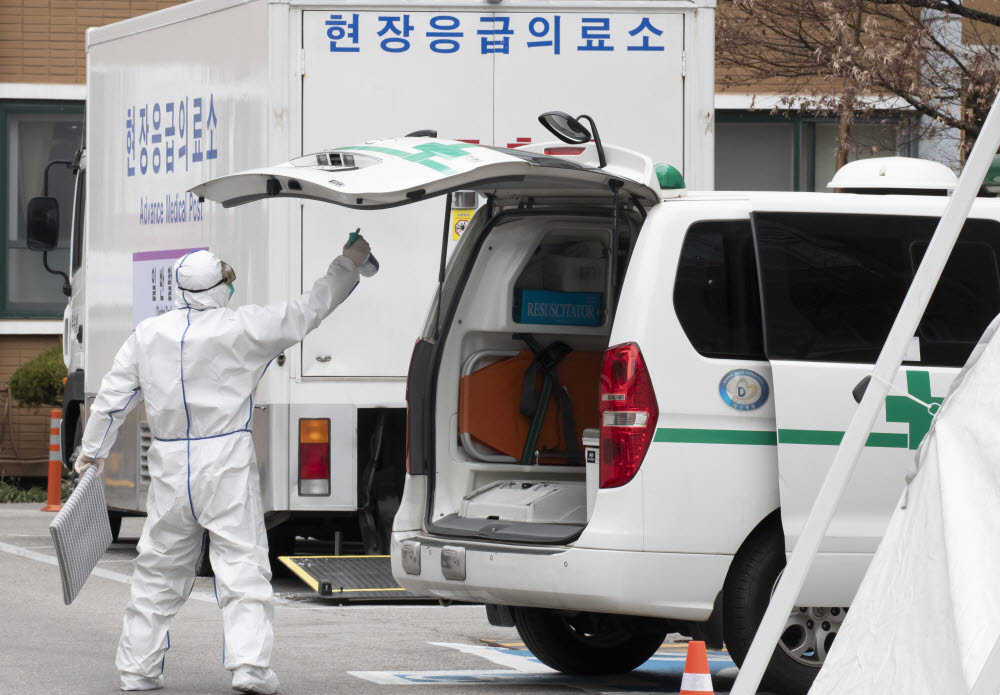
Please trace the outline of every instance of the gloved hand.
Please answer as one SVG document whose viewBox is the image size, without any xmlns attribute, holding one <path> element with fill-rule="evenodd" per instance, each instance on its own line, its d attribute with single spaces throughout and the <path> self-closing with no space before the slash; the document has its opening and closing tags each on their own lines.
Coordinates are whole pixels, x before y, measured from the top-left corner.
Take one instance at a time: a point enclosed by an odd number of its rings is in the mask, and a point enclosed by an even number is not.
<svg viewBox="0 0 1000 695">
<path fill-rule="evenodd" d="M 74 465 L 74 471 L 81 476 L 93 465 L 97 465 L 97 475 L 102 475 L 104 466 L 105 459 L 100 459 L 96 461 L 90 456 L 79 455 Z"/>
<path fill-rule="evenodd" d="M 370 254 L 371 249 L 369 243 L 360 234 L 352 245 L 343 247 L 343 255 L 354 263 L 355 267 L 359 267 L 363 264 Z"/>
</svg>

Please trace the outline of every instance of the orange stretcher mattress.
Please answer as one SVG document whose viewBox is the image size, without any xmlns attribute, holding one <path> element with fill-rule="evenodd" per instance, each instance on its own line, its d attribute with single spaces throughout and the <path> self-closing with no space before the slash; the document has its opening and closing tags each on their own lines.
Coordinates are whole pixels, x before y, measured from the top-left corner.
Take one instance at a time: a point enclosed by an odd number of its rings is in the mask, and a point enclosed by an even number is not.
<svg viewBox="0 0 1000 695">
<path fill-rule="evenodd" d="M 524 375 L 535 358 L 531 350 L 523 350 L 516 355 L 489 365 L 460 379 L 459 432 L 468 434 L 492 449 L 520 460 L 532 421 L 520 413 Z M 567 389 L 575 420 L 577 448 L 581 450 L 580 439 L 584 429 L 599 427 L 599 391 L 603 352 L 573 351 L 560 361 L 556 369 L 560 386 Z M 542 452 L 567 452 L 558 400 L 553 392 L 546 412 L 536 449 Z M 568 465 L 583 465 L 582 453 L 578 460 L 568 460 L 563 457 L 549 456 L 540 455 L 540 463 Z M 539 369 L 536 381 L 536 393 L 540 393 L 545 371 Z"/>
</svg>

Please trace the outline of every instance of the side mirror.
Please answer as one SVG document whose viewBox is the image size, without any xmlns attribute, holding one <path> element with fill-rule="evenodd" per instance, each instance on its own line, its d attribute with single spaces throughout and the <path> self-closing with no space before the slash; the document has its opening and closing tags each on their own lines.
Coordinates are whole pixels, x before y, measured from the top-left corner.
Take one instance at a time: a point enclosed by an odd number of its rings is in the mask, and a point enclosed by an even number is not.
<svg viewBox="0 0 1000 695">
<path fill-rule="evenodd" d="M 59 231 L 59 213 L 57 199 L 50 197 L 35 197 L 30 200 L 27 207 L 27 245 L 30 250 L 47 252 L 55 249 L 58 243 Z"/>
<path fill-rule="evenodd" d="M 591 132 L 576 119 L 561 111 L 553 111 L 544 113 L 538 117 L 539 122 L 551 133 L 564 142 L 571 144 L 580 144 L 589 143 L 592 138 Z"/>
</svg>

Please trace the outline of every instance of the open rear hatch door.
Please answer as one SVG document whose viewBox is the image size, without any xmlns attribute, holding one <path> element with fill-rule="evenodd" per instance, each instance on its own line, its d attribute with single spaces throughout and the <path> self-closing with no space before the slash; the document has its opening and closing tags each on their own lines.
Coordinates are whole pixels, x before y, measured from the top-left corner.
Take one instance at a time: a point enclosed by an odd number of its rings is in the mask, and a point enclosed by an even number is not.
<svg viewBox="0 0 1000 695">
<path fill-rule="evenodd" d="M 338 148 L 300 157 L 285 164 L 242 172 L 208 181 L 191 189 L 195 195 L 221 204 L 227 208 L 263 199 L 289 197 L 316 200 L 357 209 L 381 209 L 403 205 L 460 190 L 470 190 L 502 200 L 526 197 L 599 202 L 610 201 L 614 187 L 619 187 L 622 200 L 633 199 L 647 209 L 659 201 L 658 194 L 648 186 L 602 170 L 557 157 L 427 137 L 407 137 L 371 141 L 365 144 Z"/>
</svg>

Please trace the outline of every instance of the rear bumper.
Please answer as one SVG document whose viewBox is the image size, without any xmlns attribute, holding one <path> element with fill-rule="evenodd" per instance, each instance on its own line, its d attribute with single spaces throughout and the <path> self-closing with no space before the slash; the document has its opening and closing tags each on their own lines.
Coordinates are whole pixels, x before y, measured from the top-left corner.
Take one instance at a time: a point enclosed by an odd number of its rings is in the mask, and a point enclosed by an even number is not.
<svg viewBox="0 0 1000 695">
<path fill-rule="evenodd" d="M 395 532 L 392 539 L 391 556 L 393 576 L 405 590 L 442 599 L 521 606 L 646 616 L 700 622 L 708 620 L 717 594 L 721 590 L 733 556 L 616 551 L 572 547 L 544 548 L 446 541 L 414 532 Z M 446 579 L 442 568 L 441 555 L 444 548 L 453 549 L 450 554 L 464 556 L 465 579 Z M 409 574 L 403 569 L 401 555 L 403 541 L 420 544 L 420 574 Z"/>
</svg>

